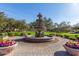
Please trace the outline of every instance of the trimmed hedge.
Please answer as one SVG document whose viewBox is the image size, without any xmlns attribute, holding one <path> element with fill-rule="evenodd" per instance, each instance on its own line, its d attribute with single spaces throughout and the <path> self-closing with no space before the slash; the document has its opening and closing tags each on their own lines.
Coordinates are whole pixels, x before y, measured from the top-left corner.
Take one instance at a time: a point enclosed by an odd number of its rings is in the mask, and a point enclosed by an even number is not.
<svg viewBox="0 0 79 59">
<path fill-rule="evenodd" d="M 61 33 L 49 32 L 44 32 L 44 35 L 50 37 L 55 36 L 55 35 L 60 37 L 65 38 L 72 40 L 74 40 L 79 39 L 79 34 L 75 34 L 67 33 Z M 36 32 L 31 31 L 27 31 L 27 32 L 22 33 L 24 32 L 6 32 L 3 34 L 10 36 L 22 36 L 33 35 L 34 37 L 35 33 Z M 0 36 L 4 35 L 2 34 L 4 33 L 0 33 Z"/>
<path fill-rule="evenodd" d="M 56 33 L 56 37 L 57 36 L 65 38 L 72 40 L 74 40 L 79 39 L 79 34 L 75 34 L 67 33 Z"/>
<path fill-rule="evenodd" d="M 70 37 L 67 35 L 63 35 L 65 36 L 63 37 L 68 39 Z"/>
<path fill-rule="evenodd" d="M 24 36 L 25 34 L 26 33 L 18 32 L 8 32 L 8 34 L 7 32 L 8 36 Z"/>
<path fill-rule="evenodd" d="M 28 31 L 24 32 L 6 32 L 3 34 L 10 36 L 22 36 L 33 35 L 34 37 L 35 33 L 36 32 L 31 31 Z M 44 35 L 47 36 L 51 37 L 56 34 L 53 33 L 51 32 L 45 32 Z M 0 36 L 2 36 L 2 33 L 0 33 Z"/>
</svg>

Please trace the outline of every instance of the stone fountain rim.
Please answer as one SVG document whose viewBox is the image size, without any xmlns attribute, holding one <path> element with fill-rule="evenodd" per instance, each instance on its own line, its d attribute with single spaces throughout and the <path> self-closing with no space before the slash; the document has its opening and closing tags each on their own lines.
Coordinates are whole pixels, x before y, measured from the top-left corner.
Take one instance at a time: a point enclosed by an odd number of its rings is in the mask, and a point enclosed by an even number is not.
<svg viewBox="0 0 79 59">
<path fill-rule="evenodd" d="M 25 38 L 32 39 L 53 39 L 53 37 L 27 37 Z"/>
</svg>

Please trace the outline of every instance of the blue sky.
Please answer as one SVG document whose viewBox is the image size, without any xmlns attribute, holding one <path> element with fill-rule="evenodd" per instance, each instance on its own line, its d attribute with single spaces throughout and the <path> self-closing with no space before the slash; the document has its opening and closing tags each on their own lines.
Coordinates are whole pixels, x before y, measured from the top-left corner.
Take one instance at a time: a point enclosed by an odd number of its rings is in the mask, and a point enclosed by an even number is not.
<svg viewBox="0 0 79 59">
<path fill-rule="evenodd" d="M 36 20 L 37 17 L 36 16 L 39 12 L 43 14 L 44 18 L 46 15 L 47 18 L 51 18 L 53 22 L 55 22 L 59 23 L 63 21 L 69 21 L 72 23 L 70 24 L 75 24 L 79 22 L 79 4 L 74 3 L 70 4 L 65 3 L 61 4 L 63 3 L 50 3 L 52 4 L 48 3 L 50 4 L 46 3 L 24 3 L 26 4 L 20 3 L 15 3 L 17 4 L 13 3 L 5 3 L 7 4 L 3 3 L 5 4 L 0 4 L 0 11 L 4 11 L 7 16 L 10 17 L 18 19 L 25 19 L 27 23 L 31 22 L 35 20 Z"/>
</svg>

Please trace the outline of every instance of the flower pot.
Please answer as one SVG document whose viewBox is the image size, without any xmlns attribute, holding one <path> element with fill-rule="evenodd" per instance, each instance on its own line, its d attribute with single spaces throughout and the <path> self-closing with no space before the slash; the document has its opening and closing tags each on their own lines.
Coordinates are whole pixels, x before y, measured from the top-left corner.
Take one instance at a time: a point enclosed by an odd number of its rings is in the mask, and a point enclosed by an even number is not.
<svg viewBox="0 0 79 59">
<path fill-rule="evenodd" d="M 64 46 L 64 47 L 68 53 L 74 56 L 79 56 L 79 49 L 71 48 L 65 45 Z"/>
<path fill-rule="evenodd" d="M 11 46 L 5 47 L 0 47 L 0 55 L 6 55 L 10 53 L 10 52 L 14 50 L 17 45 L 17 43 Z"/>
</svg>

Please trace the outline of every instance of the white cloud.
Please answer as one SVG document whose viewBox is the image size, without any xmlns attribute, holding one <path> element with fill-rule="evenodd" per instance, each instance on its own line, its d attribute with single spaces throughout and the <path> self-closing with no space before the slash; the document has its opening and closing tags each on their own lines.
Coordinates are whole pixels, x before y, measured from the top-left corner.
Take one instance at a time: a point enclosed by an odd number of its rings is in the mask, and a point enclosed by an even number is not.
<svg viewBox="0 0 79 59">
<path fill-rule="evenodd" d="M 78 23 L 79 23 L 79 19 L 73 19 L 75 20 L 70 20 L 71 24 L 72 25 Z"/>
<path fill-rule="evenodd" d="M 71 6 L 71 11 L 78 12 L 79 12 L 79 4 L 77 3 L 72 3 Z"/>
</svg>

